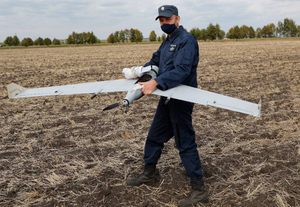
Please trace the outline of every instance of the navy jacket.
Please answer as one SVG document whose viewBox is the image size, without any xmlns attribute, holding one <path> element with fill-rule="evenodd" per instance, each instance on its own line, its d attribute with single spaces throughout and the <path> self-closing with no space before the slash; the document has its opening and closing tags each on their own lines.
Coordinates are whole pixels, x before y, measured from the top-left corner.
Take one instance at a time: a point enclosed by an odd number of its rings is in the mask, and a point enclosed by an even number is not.
<svg viewBox="0 0 300 207">
<path fill-rule="evenodd" d="M 155 79 L 159 85 L 158 88 L 162 90 L 166 90 L 170 88 L 174 87 L 180 84 L 189 85 L 187 86 L 197 87 L 197 67 L 199 60 L 199 49 L 197 40 L 181 26 L 171 37 L 167 37 L 162 43 L 157 51 L 153 55 L 151 60 L 143 66 L 155 65 L 159 67 L 159 73 L 157 78 Z"/>
</svg>

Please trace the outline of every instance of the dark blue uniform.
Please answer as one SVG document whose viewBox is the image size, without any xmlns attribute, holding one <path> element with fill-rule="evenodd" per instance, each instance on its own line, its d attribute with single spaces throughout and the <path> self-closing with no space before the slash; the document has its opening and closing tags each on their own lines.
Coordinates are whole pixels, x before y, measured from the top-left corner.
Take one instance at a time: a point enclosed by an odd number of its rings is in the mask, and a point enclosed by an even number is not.
<svg viewBox="0 0 300 207">
<path fill-rule="evenodd" d="M 166 97 L 161 97 L 154 119 L 147 137 L 145 148 L 145 153 L 144 157 L 146 165 L 151 166 L 156 165 L 165 143 L 175 135 L 176 146 L 179 151 L 181 159 L 187 173 L 187 175 L 193 179 L 202 179 L 202 174 L 201 165 L 195 141 L 195 132 L 192 126 L 192 119 L 193 103 L 172 99 L 166 104 Z M 159 76 L 155 79 L 159 85 L 157 87 L 163 91 L 181 84 L 197 87 L 197 67 L 199 60 L 199 50 L 197 40 L 180 26 L 179 28 L 172 36 L 165 39 L 158 50 L 153 55 L 152 59 L 144 66 L 155 65 L 159 67 Z"/>
</svg>

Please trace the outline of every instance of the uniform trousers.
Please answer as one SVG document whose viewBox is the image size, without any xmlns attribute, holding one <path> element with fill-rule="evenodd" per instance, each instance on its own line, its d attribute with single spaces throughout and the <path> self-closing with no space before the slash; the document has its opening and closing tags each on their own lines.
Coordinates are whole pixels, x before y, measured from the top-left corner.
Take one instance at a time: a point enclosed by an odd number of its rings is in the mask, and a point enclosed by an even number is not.
<svg viewBox="0 0 300 207">
<path fill-rule="evenodd" d="M 187 174 L 190 178 L 195 179 L 201 179 L 203 176 L 201 167 L 201 163 L 198 152 L 197 147 L 195 140 L 195 132 L 192 125 L 192 116 L 193 108 L 194 104 L 189 102 L 174 99 L 170 99 L 166 104 L 166 98 L 161 96 L 159 102 L 155 116 L 148 134 L 147 139 L 145 145 L 145 150 L 144 155 L 145 165 L 150 166 L 156 166 L 161 154 L 164 147 L 164 143 L 168 142 L 172 137 L 175 137 L 176 148 L 177 148 L 183 164 Z"/>
</svg>

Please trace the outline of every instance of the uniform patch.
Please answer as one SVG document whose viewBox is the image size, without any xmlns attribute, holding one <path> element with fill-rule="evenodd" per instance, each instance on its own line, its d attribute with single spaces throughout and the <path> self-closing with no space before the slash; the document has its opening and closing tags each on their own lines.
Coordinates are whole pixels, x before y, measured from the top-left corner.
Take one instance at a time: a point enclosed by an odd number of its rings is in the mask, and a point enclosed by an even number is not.
<svg viewBox="0 0 300 207">
<path fill-rule="evenodd" d="M 171 44 L 170 47 L 169 51 L 171 52 L 175 51 L 175 50 L 177 46 L 176 44 Z"/>
</svg>

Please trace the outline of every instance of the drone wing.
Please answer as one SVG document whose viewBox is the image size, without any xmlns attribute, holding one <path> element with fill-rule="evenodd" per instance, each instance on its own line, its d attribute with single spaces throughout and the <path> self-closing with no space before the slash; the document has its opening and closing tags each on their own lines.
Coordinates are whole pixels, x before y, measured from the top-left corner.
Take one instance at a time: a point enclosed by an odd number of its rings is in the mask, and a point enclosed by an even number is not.
<svg viewBox="0 0 300 207">
<path fill-rule="evenodd" d="M 96 96 L 98 93 L 113 92 L 118 92 L 127 91 L 131 89 L 136 81 L 136 80 L 121 79 L 119 80 L 115 80 L 95 82 L 78 84 L 68 85 L 56 86 L 40 88 L 27 89 L 14 83 L 12 83 L 7 86 L 9 98 L 19 98 L 32 97 L 43 96 L 62 95 L 66 95 L 83 94 L 94 93 Z"/>
<path fill-rule="evenodd" d="M 261 104 L 256 104 L 238 99 L 215 93 L 203 90 L 188 86 L 184 85 L 179 85 L 179 86 L 163 91 L 157 89 L 152 93 L 154 94 L 166 97 L 169 99 L 172 98 L 200 104 L 203 105 L 208 105 L 225 109 L 255 116 L 260 118 L 261 108 Z"/>
<path fill-rule="evenodd" d="M 85 94 L 92 93 L 96 94 L 92 98 L 100 93 L 111 92 L 120 92 L 127 91 L 131 90 L 136 82 L 136 80 L 124 79 L 114 80 L 97 82 L 67 85 L 39 88 L 27 89 L 14 83 L 12 83 L 7 86 L 9 98 L 17 98 L 34 97 L 41 96 L 64 95 Z M 238 99 L 207 91 L 184 85 L 180 85 L 178 86 L 164 91 L 157 89 L 153 92 L 153 94 L 175 99 L 196 103 L 204 105 L 208 105 L 221 108 L 243 113 L 255 116 L 260 118 L 261 108 L 261 104 L 256 104 Z"/>
</svg>

